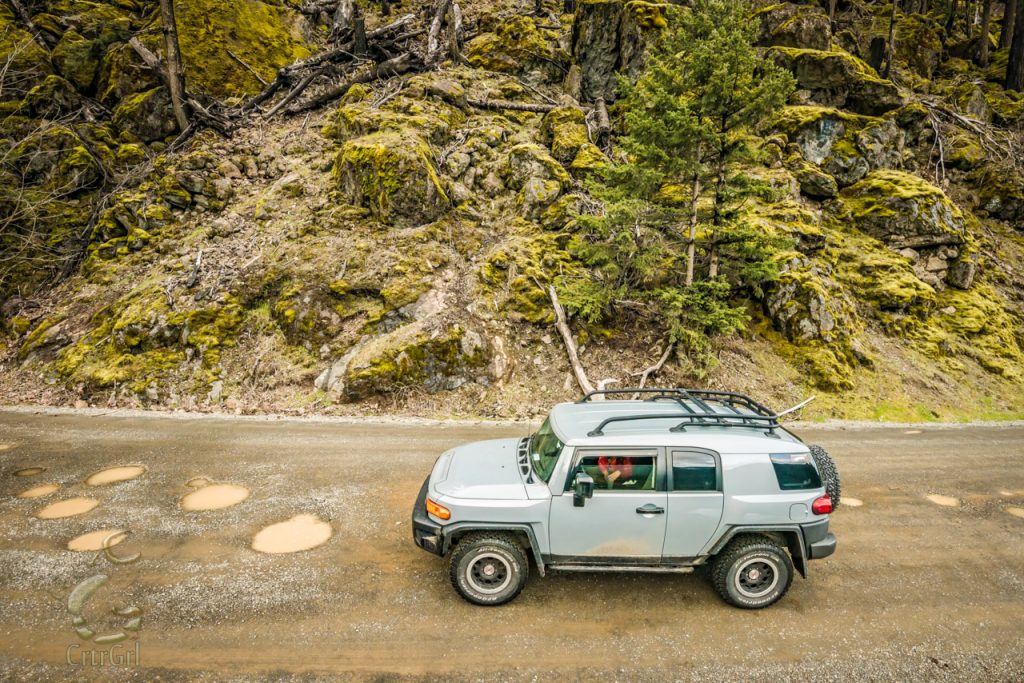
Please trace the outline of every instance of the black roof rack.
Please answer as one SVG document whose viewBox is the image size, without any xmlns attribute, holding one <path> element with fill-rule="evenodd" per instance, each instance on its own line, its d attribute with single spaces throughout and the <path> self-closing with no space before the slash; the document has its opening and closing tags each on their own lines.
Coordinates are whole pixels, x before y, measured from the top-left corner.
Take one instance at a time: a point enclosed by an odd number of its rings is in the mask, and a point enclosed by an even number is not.
<svg viewBox="0 0 1024 683">
<path fill-rule="evenodd" d="M 599 436 L 603 434 L 604 427 L 611 423 L 652 419 L 669 419 L 678 418 L 682 421 L 670 431 L 684 431 L 687 425 L 698 426 L 749 427 L 767 428 L 768 435 L 775 436 L 775 429 L 780 426 L 779 416 L 769 409 L 748 396 L 739 393 L 708 390 L 675 388 L 660 389 L 624 388 L 592 391 L 583 396 L 577 403 L 588 403 L 595 395 L 646 394 L 645 402 L 670 401 L 677 403 L 685 412 L 678 414 L 642 414 L 611 417 L 604 420 L 587 436 Z"/>
</svg>

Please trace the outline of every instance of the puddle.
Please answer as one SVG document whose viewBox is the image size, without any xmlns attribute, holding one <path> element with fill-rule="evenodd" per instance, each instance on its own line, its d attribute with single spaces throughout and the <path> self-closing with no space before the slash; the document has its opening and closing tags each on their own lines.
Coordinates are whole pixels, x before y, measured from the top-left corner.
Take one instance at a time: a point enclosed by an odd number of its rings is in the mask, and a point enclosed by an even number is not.
<svg viewBox="0 0 1024 683">
<path fill-rule="evenodd" d="M 20 477 L 26 477 L 35 476 L 42 473 L 46 471 L 47 467 L 28 467 L 30 468 L 25 468 L 15 471 L 13 475 Z"/>
<path fill-rule="evenodd" d="M 116 545 L 123 541 L 127 536 L 122 529 L 103 529 L 84 534 L 77 537 L 68 542 L 67 546 L 69 550 L 78 551 L 98 551 L 103 549 L 104 540 L 109 538 L 108 547 Z"/>
<path fill-rule="evenodd" d="M 199 488 L 210 485 L 210 481 L 204 477 L 196 477 L 186 482 L 186 486 L 193 488 Z"/>
<path fill-rule="evenodd" d="M 238 504 L 250 496 L 250 491 L 245 487 L 235 484 L 211 484 L 200 488 L 183 496 L 180 501 L 181 509 L 188 511 L 202 511 L 222 509 Z"/>
<path fill-rule="evenodd" d="M 61 487 L 57 484 L 45 484 L 25 490 L 17 494 L 17 498 L 36 498 L 48 495 L 57 491 Z"/>
<path fill-rule="evenodd" d="M 36 513 L 36 517 L 43 519 L 52 519 L 63 518 L 83 514 L 92 510 L 99 504 L 98 500 L 92 498 L 82 497 L 76 497 L 49 505 L 43 508 Z"/>
<path fill-rule="evenodd" d="M 948 507 L 959 507 L 961 504 L 960 500 L 954 497 L 935 494 L 930 494 L 925 497 L 931 502 L 938 505 Z"/>
<path fill-rule="evenodd" d="M 906 435 L 911 435 L 918 434 L 922 433 L 922 430 L 907 430 L 903 432 Z"/>
<path fill-rule="evenodd" d="M 137 465 L 128 465 L 126 466 L 119 466 L 102 470 L 91 475 L 85 481 L 86 484 L 95 486 L 120 482 L 130 480 L 141 476 L 146 470 L 145 466 Z"/>
<path fill-rule="evenodd" d="M 252 546 L 254 550 L 265 553 L 292 553 L 310 549 L 323 544 L 331 537 L 333 531 L 330 524 L 311 514 L 300 514 L 286 521 L 265 527 L 254 536 Z"/>
<path fill-rule="evenodd" d="M 1024 518 L 1024 508 L 1016 507 L 1006 507 L 1004 511 L 1015 517 Z"/>
<path fill-rule="evenodd" d="M 859 507 L 863 506 L 864 502 L 860 499 L 847 496 L 843 496 L 840 501 L 840 506 Z"/>
<path fill-rule="evenodd" d="M 4 451 L 12 449 L 14 446 L 14 444 L 6 443 L 0 443 L 0 451 Z"/>
</svg>

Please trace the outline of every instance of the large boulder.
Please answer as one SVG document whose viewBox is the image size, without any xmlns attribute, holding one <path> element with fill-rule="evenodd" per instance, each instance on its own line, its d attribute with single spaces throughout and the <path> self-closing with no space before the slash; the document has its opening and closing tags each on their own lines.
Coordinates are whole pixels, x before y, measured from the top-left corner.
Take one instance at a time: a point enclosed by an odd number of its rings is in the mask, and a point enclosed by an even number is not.
<svg viewBox="0 0 1024 683">
<path fill-rule="evenodd" d="M 831 45 L 831 24 L 825 12 L 819 7 L 813 7 L 788 3 L 773 3 L 759 10 L 755 16 L 762 22 L 757 44 L 764 46 L 777 46 L 823 50 L 829 50 Z"/>
<path fill-rule="evenodd" d="M 341 190 L 352 204 L 368 208 L 373 216 L 382 222 L 398 225 L 418 225 L 435 220 L 447 210 L 449 201 L 433 162 L 430 148 L 421 138 L 410 132 L 381 131 L 346 141 L 337 157 L 334 166 L 334 176 Z"/>
<path fill-rule="evenodd" d="M 796 78 L 800 89 L 808 91 L 811 100 L 821 105 L 848 109 L 859 114 L 879 115 L 904 105 L 903 98 L 896 87 L 891 81 L 880 78 L 870 66 L 847 52 L 839 50 L 831 51 L 785 47 L 773 47 L 767 52 L 780 67 L 790 70 Z"/>
<path fill-rule="evenodd" d="M 127 132 L 145 142 L 160 140 L 176 132 L 177 128 L 169 95 L 163 87 L 157 87 L 150 90 L 133 95 L 123 100 L 113 112 L 113 123 L 123 131 Z"/>
<path fill-rule="evenodd" d="M 885 170 L 872 173 L 854 185 L 842 191 L 840 200 L 850 219 L 859 230 L 878 239 L 910 261 L 919 280 L 938 288 L 946 283 L 962 289 L 970 288 L 977 270 L 977 258 L 973 256 L 967 218 L 942 190 L 916 176 L 898 171 Z"/>
<path fill-rule="evenodd" d="M 471 40 L 467 45 L 468 60 L 473 66 L 491 71 L 520 74 L 533 83 L 549 82 L 560 77 L 566 56 L 564 50 L 557 50 L 549 41 L 544 29 L 539 28 L 534 17 L 515 15 L 499 23 L 493 32 L 482 33 Z"/>
<path fill-rule="evenodd" d="M 4 88 L 0 96 L 2 100 L 20 99 L 41 80 L 54 72 L 49 57 L 43 49 L 35 42 L 30 34 L 17 26 L 11 12 L 4 6 L 0 6 L 0 53 L 3 57 L 7 76 L 3 81 Z M 15 73 L 18 78 L 11 78 Z"/>
</svg>

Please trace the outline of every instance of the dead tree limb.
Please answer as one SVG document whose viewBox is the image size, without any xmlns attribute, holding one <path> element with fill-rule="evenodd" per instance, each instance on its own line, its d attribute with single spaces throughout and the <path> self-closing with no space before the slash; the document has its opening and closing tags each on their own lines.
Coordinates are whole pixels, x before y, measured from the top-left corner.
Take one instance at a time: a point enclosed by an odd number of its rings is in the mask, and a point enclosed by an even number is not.
<svg viewBox="0 0 1024 683">
<path fill-rule="evenodd" d="M 339 40 L 352 29 L 357 10 L 354 0 L 340 0 L 333 16 L 333 23 L 329 40 L 336 43 Z"/>
<path fill-rule="evenodd" d="M 462 49 L 464 38 L 463 17 L 461 9 L 457 0 L 453 0 L 449 11 L 451 19 L 449 33 L 449 56 L 457 62 L 464 62 L 466 61 L 462 54 Z"/>
<path fill-rule="evenodd" d="M 555 322 L 556 328 L 562 337 L 572 370 L 581 389 L 585 393 L 593 392 L 594 388 L 589 380 L 578 356 L 577 348 L 571 331 L 568 325 L 564 310 L 559 302 L 554 286 L 549 286 L 549 294 L 555 314 Z"/>
<path fill-rule="evenodd" d="M 351 76 L 343 82 L 310 99 L 295 104 L 287 108 L 286 112 L 290 115 L 301 113 L 313 109 L 344 95 L 352 86 L 358 83 L 364 83 L 401 74 L 417 68 L 417 61 L 414 54 L 410 52 L 406 52 L 393 58 L 377 64 L 369 65 L 358 70 Z"/>
<path fill-rule="evenodd" d="M 167 82 L 175 117 L 180 131 L 188 129 L 189 119 L 185 95 L 186 87 L 184 69 L 181 57 L 174 11 L 173 0 L 160 0 L 161 20 L 165 43 L 165 49 Z"/>
<path fill-rule="evenodd" d="M 426 59 L 426 63 L 430 68 L 440 62 L 441 50 L 440 33 L 445 22 L 445 18 L 451 4 L 451 0 L 437 0 L 434 11 L 428 35 Z"/>
<path fill-rule="evenodd" d="M 511 102 L 502 100 L 483 100 L 467 99 L 467 105 L 477 108 L 492 110 L 503 110 L 522 111 L 538 113 L 545 113 L 557 108 L 558 105 L 552 104 Z"/>
<path fill-rule="evenodd" d="M 596 142 L 599 147 L 604 150 L 607 146 L 610 138 L 611 130 L 610 120 L 606 104 L 604 98 L 599 97 L 595 101 L 596 123 L 597 133 L 596 138 Z"/>
<path fill-rule="evenodd" d="M 260 82 L 264 87 L 268 86 L 267 81 L 252 67 L 232 51 L 227 48 L 227 52 L 230 57 L 244 68 Z"/>
<path fill-rule="evenodd" d="M 308 74 L 288 93 L 269 110 L 262 117 L 268 119 L 272 117 L 293 101 L 297 97 L 311 84 L 313 80 L 324 73 L 326 66 L 322 66 L 313 70 Z"/>
<path fill-rule="evenodd" d="M 49 54 L 56 45 L 56 43 L 50 35 L 40 30 L 19 0 L 8 0 L 8 3 L 14 12 L 17 20 L 32 36 L 35 42 Z"/>
<path fill-rule="evenodd" d="M 648 379 L 652 375 L 657 374 L 664 366 L 670 357 L 674 349 L 674 343 L 668 343 L 664 352 L 656 363 L 638 373 L 633 373 L 633 376 L 640 376 L 640 380 L 638 388 L 644 388 Z M 634 394 L 631 400 L 636 400 L 640 394 Z"/>
</svg>

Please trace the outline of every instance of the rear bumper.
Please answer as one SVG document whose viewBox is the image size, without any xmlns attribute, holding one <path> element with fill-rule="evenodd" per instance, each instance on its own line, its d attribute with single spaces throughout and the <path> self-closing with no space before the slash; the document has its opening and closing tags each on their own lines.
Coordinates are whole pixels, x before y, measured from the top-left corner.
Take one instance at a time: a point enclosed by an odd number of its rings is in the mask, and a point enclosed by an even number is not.
<svg viewBox="0 0 1024 683">
<path fill-rule="evenodd" d="M 833 554 L 836 548 L 836 537 L 831 533 L 827 533 L 825 538 L 809 545 L 807 549 L 809 558 L 813 560 L 825 558 Z"/>
<path fill-rule="evenodd" d="M 443 555 L 444 547 L 443 526 L 430 519 L 426 511 L 426 499 L 428 490 L 429 476 L 423 483 L 412 512 L 412 529 L 414 543 L 419 547 L 438 556 Z"/>
</svg>

